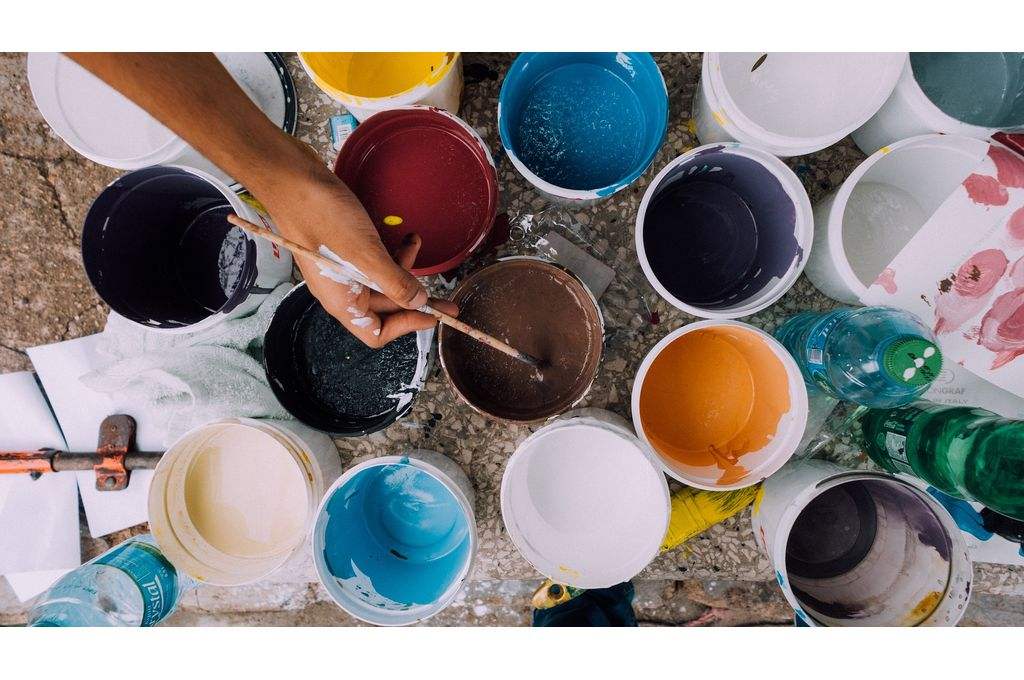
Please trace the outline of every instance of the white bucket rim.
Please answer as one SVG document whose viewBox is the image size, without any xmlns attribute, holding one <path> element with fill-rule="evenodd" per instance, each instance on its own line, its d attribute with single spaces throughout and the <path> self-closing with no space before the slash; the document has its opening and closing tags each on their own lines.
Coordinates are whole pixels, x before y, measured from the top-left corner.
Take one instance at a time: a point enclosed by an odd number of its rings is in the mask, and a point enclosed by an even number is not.
<svg viewBox="0 0 1024 680">
<path fill-rule="evenodd" d="M 313 515 L 309 528 L 309 542 L 313 563 L 318 579 L 336 605 L 350 615 L 366 623 L 379 626 L 405 626 L 429 619 L 449 606 L 472 574 L 478 557 L 479 539 L 473 501 L 468 497 L 459 483 L 423 454 L 444 455 L 434 451 L 418 449 L 411 449 L 403 455 L 386 455 L 369 459 L 359 463 L 346 470 L 324 493 Z M 390 611 L 377 608 L 351 606 L 362 603 L 358 600 L 341 597 L 341 588 L 334 583 L 335 577 L 330 573 L 323 555 L 323 546 L 317 535 L 326 508 L 333 495 L 362 471 L 375 467 L 383 467 L 390 465 L 410 465 L 429 475 L 442 484 L 455 498 L 467 519 L 470 543 L 468 560 L 442 596 L 432 603 L 400 611 Z M 382 613 L 384 618 L 373 618 L 372 613 Z"/>
<path fill-rule="evenodd" d="M 359 96 L 347 93 L 329 84 L 312 69 L 305 58 L 305 52 L 297 52 L 301 66 L 315 86 L 343 105 L 369 109 L 374 111 L 387 110 L 413 104 L 423 98 L 447 79 L 461 59 L 461 52 L 446 52 L 445 62 L 436 75 L 428 76 L 413 86 L 400 92 L 380 97 L 371 97 Z"/>
<path fill-rule="evenodd" d="M 867 294 L 869 287 L 860 280 L 853 270 L 846 253 L 843 240 L 843 227 L 845 212 L 850 197 L 854 188 L 875 165 L 885 157 L 903 150 L 920 146 L 936 145 L 950 149 L 970 152 L 976 147 L 979 151 L 979 163 L 984 154 L 984 150 L 991 145 L 985 140 L 958 135 L 949 135 L 941 133 L 929 133 L 904 139 L 882 147 L 876 151 L 858 165 L 843 182 L 836 192 L 827 216 L 828 250 L 829 260 L 846 286 L 860 300 Z"/>
<path fill-rule="evenodd" d="M 889 98 L 896 87 L 905 63 L 909 64 L 909 56 L 907 52 L 884 53 L 890 56 L 881 72 L 884 85 L 875 94 L 854 122 L 827 134 L 810 137 L 798 137 L 771 132 L 756 123 L 743 113 L 732 97 L 721 73 L 720 52 L 704 52 L 701 72 L 708 74 L 708 87 L 704 91 L 713 112 L 727 109 L 728 113 L 719 113 L 723 120 L 715 121 L 739 141 L 758 146 L 787 157 L 807 154 L 830 146 L 859 128 L 874 116 Z"/>
<path fill-rule="evenodd" d="M 314 519 L 318 493 L 323 488 L 324 478 L 314 461 L 315 457 L 308 444 L 295 433 L 279 428 L 272 424 L 249 418 L 240 417 L 217 419 L 191 429 L 175 439 L 157 464 L 147 497 L 147 510 L 151 532 L 166 557 L 175 567 L 201 583 L 218 586 L 240 586 L 257 582 L 278 571 L 302 549 L 308 533 L 308 527 Z M 183 502 L 182 509 L 185 525 L 175 530 L 168 502 L 170 476 L 175 473 L 176 457 L 169 454 L 187 444 L 197 448 L 191 439 L 201 436 L 204 431 L 224 425 L 237 425 L 253 429 L 271 437 L 288 453 L 298 466 L 306 483 L 308 509 L 305 524 L 292 543 L 271 554 L 250 558 L 230 555 L 212 546 L 191 522 Z M 226 576 L 225 571 L 248 564 L 268 563 L 268 566 L 238 577 Z M 222 565 L 215 565 L 207 562 L 192 549 L 203 552 Z M 191 534 L 190 544 L 181 539 L 179 531 Z M 189 450 L 189 459 L 193 458 L 196 450 Z M 217 575 L 210 577 L 211 570 L 219 571 Z"/>
<path fill-rule="evenodd" d="M 742 318 L 766 309 L 788 292 L 805 268 L 813 243 L 814 231 L 813 210 L 806 190 L 795 173 L 776 156 L 757 147 L 738 142 L 717 142 L 703 145 L 689 150 L 673 159 L 662 168 L 647 186 L 636 214 L 634 241 L 639 263 L 648 281 L 661 297 L 674 307 L 693 316 L 704 319 L 723 320 Z M 775 177 L 793 202 L 795 213 L 794 233 L 802 253 L 789 268 L 785 276 L 767 284 L 760 292 L 732 308 L 717 310 L 706 309 L 694 306 L 680 300 L 669 291 L 658 279 L 650 265 L 643 240 L 645 214 L 654 195 L 661 185 L 663 179 L 677 166 L 689 161 L 701 152 L 716 148 L 745 157 L 759 163 Z"/>
<path fill-rule="evenodd" d="M 671 331 L 655 344 L 645 356 L 637 370 L 631 393 L 631 409 L 632 419 L 637 435 L 653 453 L 662 471 L 670 477 L 688 486 L 709 491 L 727 491 L 745 488 L 762 482 L 783 467 L 797 451 L 806 429 L 809 410 L 807 388 L 799 368 L 790 353 L 770 334 L 749 324 L 729 319 L 710 319 L 690 323 Z M 752 332 L 763 340 L 782 364 L 786 372 L 789 385 L 790 409 L 782 417 L 794 412 L 796 419 L 782 437 L 774 437 L 768 446 L 778 446 L 779 450 L 758 468 L 749 471 L 745 479 L 730 484 L 710 485 L 685 476 L 675 470 L 647 437 L 640 414 L 640 398 L 646 376 L 651 366 L 662 350 L 683 335 L 699 330 L 713 327 L 736 327 Z M 789 453 L 781 454 L 784 449 L 789 449 Z"/>
<path fill-rule="evenodd" d="M 670 495 L 668 485 L 660 464 L 646 442 L 624 428 L 620 423 L 595 417 L 592 410 L 580 409 L 575 413 L 568 412 L 550 422 L 530 435 L 519 444 L 508 460 L 502 478 L 499 495 L 502 521 L 510 539 L 522 557 L 541 574 L 557 582 L 581 588 L 595 588 L 608 587 L 629 580 L 641 572 L 658 554 L 670 521 Z M 652 481 L 660 492 L 651 509 L 657 504 L 664 507 L 663 520 L 656 525 L 652 523 L 649 549 L 638 553 L 627 562 L 592 576 L 583 576 L 571 568 L 559 569 L 556 560 L 540 554 L 529 542 L 516 519 L 515 511 L 511 504 L 509 491 L 516 466 L 521 465 L 530 454 L 529 449 L 553 432 L 566 428 L 598 428 L 618 438 L 625 444 L 633 447 L 647 466 L 636 465 L 644 476 L 649 466 Z M 548 568 L 548 563 L 556 568 Z"/>
<path fill-rule="evenodd" d="M 834 470 L 830 472 L 823 471 L 823 477 L 815 483 L 807 485 L 794 497 L 790 498 L 775 527 L 773 534 L 775 540 L 769 555 L 776 579 L 787 601 L 798 615 L 811 627 L 823 626 L 805 611 L 792 589 L 786 565 L 786 549 L 790 532 L 797 518 L 812 500 L 827 490 L 852 481 L 872 480 L 893 483 L 908 489 L 928 506 L 946 531 L 951 541 L 950 554 L 950 581 L 939 605 L 919 626 L 925 626 L 951 600 L 959 608 L 960 614 L 953 617 L 953 626 L 962 617 L 970 598 L 973 575 L 972 564 L 962 532 L 944 507 L 928 493 L 900 478 L 886 473 L 867 470 L 852 470 L 830 463 Z M 967 587 L 963 594 L 949 592 L 953 573 L 957 568 L 966 575 Z"/>
</svg>

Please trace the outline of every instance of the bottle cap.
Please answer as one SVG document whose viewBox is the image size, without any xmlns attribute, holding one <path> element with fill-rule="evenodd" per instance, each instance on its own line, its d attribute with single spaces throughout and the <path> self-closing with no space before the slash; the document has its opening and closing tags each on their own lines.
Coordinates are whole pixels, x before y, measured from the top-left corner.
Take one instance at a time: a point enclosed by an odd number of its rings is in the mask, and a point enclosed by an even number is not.
<svg viewBox="0 0 1024 680">
<path fill-rule="evenodd" d="M 930 384 L 938 375 L 942 366 L 942 356 L 940 350 L 932 341 L 917 335 L 907 335 L 896 338 L 884 351 L 882 361 L 882 370 L 894 381 L 912 386 L 920 386 Z"/>
</svg>

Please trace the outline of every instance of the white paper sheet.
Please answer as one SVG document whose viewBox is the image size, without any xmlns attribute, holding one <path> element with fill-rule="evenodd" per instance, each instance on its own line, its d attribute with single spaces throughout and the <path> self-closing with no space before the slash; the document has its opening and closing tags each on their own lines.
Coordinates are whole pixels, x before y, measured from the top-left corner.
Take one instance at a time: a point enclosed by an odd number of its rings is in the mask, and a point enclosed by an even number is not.
<svg viewBox="0 0 1024 680">
<path fill-rule="evenodd" d="M 45 474 L 35 481 L 25 474 L 0 475 L 0 573 L 6 577 L 15 593 L 23 601 L 29 599 L 48 587 L 63 573 L 81 564 L 78 498 L 75 475 L 71 473 Z M 28 372 L 0 375 L 0 401 L 4 406 L 0 411 L 0 450 L 32 450 L 47 447 L 64 449 L 65 442 L 33 374 Z"/>
<path fill-rule="evenodd" d="M 79 377 L 95 369 L 100 361 L 96 351 L 99 334 L 73 340 L 31 348 L 27 352 L 39 376 L 70 449 L 75 450 L 95 450 L 98 441 L 99 425 L 105 417 L 114 413 L 113 403 L 107 395 L 92 391 L 80 382 Z M 127 489 L 120 491 L 97 491 L 93 472 L 76 473 L 91 536 L 98 537 L 145 522 L 148 518 L 147 503 L 149 485 L 153 475 L 152 471 L 133 471 Z M 136 442 L 138 450 L 163 450 L 163 442 L 146 424 L 142 414 L 123 407 L 119 411 L 136 418 L 137 425 Z"/>
</svg>

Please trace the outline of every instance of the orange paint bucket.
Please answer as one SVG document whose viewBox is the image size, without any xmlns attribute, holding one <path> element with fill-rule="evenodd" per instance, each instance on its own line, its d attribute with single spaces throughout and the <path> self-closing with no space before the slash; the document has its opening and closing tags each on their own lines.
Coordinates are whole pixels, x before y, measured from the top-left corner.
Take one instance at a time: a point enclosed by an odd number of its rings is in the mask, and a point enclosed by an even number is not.
<svg viewBox="0 0 1024 680">
<path fill-rule="evenodd" d="M 808 412 L 807 393 L 798 368 L 786 350 L 768 334 L 747 324 L 725 321 L 705 321 L 684 326 L 662 339 L 642 361 L 632 392 L 633 421 L 640 437 L 655 451 L 666 473 L 687 485 L 710 490 L 738 489 L 760 482 L 781 467 L 795 451 L 804 433 Z"/>
</svg>

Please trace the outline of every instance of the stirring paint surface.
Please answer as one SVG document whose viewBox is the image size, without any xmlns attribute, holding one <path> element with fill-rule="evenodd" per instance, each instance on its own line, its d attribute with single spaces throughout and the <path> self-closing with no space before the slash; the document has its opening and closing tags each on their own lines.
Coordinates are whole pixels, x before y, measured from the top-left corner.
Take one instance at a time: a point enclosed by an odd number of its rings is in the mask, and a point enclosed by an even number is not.
<svg viewBox="0 0 1024 680">
<path fill-rule="evenodd" d="M 739 328 L 725 326 L 701 329 L 679 336 L 658 354 L 644 378 L 640 398 L 640 417 L 646 436 L 657 450 L 684 465 L 694 467 L 718 467 L 722 472 L 718 484 L 731 484 L 741 480 L 748 473 L 742 464 L 742 456 L 764 448 L 775 435 L 781 418 L 790 408 L 788 378 L 783 364 L 764 341 L 753 333 Z"/>
<path fill-rule="evenodd" d="M 191 463 L 185 478 L 185 502 L 190 520 L 205 540 L 218 550 L 236 557 L 257 557 L 269 555 L 291 547 L 302 540 L 308 518 L 310 502 L 304 477 L 299 465 L 287 450 L 270 435 L 251 427 L 236 424 L 223 426 L 204 442 Z"/>
<path fill-rule="evenodd" d="M 599 313 L 583 284 L 555 265 L 537 260 L 509 260 L 494 264 L 474 274 L 456 292 L 452 300 L 460 307 L 460 319 L 542 361 L 544 380 L 537 380 L 534 368 L 449 328 L 441 328 L 445 366 L 454 385 L 467 400 L 482 411 L 512 420 L 533 420 L 553 415 L 565 409 L 584 394 L 596 371 L 601 351 L 602 331 Z"/>
<path fill-rule="evenodd" d="M 452 492 L 434 476 L 408 463 L 370 467 L 361 471 L 332 494 L 324 509 L 328 517 L 324 531 L 324 557 L 330 573 L 351 596 L 371 605 L 390 610 L 400 610 L 433 603 L 448 591 L 464 571 L 470 558 L 470 535 L 467 515 Z"/>
<path fill-rule="evenodd" d="M 412 88 L 438 74 L 449 59 L 447 52 L 303 52 L 302 56 L 310 69 L 331 88 L 358 97 L 376 98 L 396 95 Z"/>
<path fill-rule="evenodd" d="M 551 71 L 535 83 L 523 102 L 515 145 L 518 156 L 529 169 L 547 182 L 568 189 L 598 189 L 612 184 L 626 176 L 639 162 L 644 151 L 645 121 L 637 95 L 621 77 L 606 68 L 593 63 L 571 63 Z"/>
</svg>

